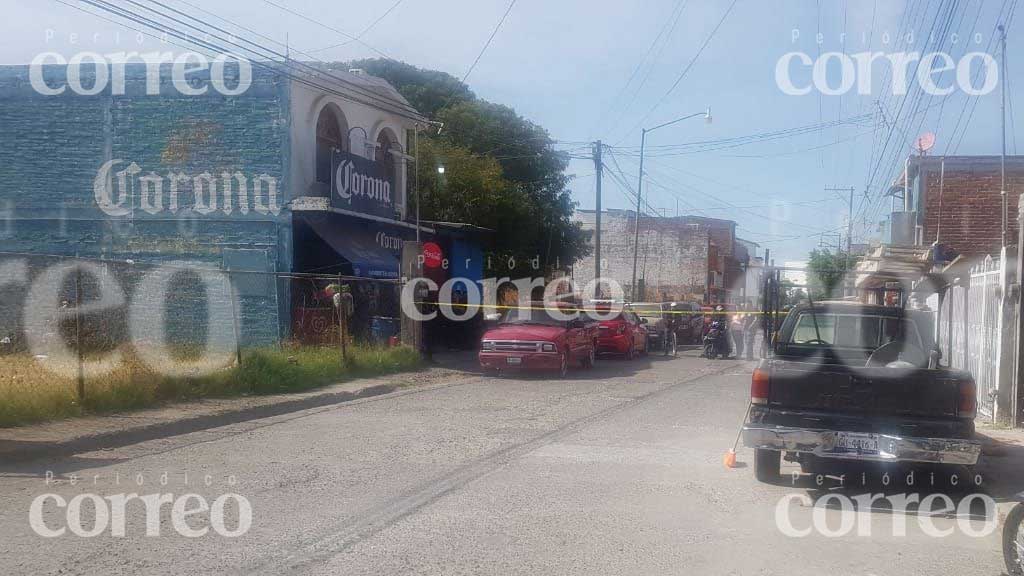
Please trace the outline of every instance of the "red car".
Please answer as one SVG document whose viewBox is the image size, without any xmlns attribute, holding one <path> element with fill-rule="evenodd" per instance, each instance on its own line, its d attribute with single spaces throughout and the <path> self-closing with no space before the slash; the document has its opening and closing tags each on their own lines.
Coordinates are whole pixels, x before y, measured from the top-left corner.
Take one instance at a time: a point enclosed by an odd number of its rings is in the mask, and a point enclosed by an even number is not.
<svg viewBox="0 0 1024 576">
<path fill-rule="evenodd" d="M 570 366 L 592 367 L 595 361 L 597 332 L 596 325 L 578 312 L 575 306 L 558 305 L 559 312 L 569 318 L 559 318 L 545 309 L 543 303 L 535 303 L 528 309 L 512 309 L 507 312 L 497 327 L 490 329 L 483 335 L 479 355 L 480 364 L 485 372 L 498 373 L 505 371 L 554 371 L 564 376 Z"/>
<path fill-rule="evenodd" d="M 648 351 L 648 336 L 644 320 L 638 317 L 627 304 L 618 315 L 613 319 L 601 321 L 599 325 L 599 332 L 597 342 L 597 353 L 604 353 L 621 354 L 627 359 L 631 359 L 638 355 L 646 355 Z"/>
</svg>

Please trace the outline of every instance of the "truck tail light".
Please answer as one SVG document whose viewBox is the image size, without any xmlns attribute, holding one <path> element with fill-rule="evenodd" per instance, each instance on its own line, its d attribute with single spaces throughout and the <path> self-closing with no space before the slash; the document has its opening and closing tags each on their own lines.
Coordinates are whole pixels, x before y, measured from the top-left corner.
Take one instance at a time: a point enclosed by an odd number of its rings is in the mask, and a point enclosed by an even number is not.
<svg viewBox="0 0 1024 576">
<path fill-rule="evenodd" d="M 753 371 L 751 387 L 751 403 L 762 405 L 768 404 L 769 392 L 769 371 L 758 368 Z"/>
<path fill-rule="evenodd" d="M 958 383 L 958 400 L 957 415 L 961 418 L 975 418 L 977 414 L 977 389 L 975 381 L 972 379 L 962 381 Z"/>
</svg>

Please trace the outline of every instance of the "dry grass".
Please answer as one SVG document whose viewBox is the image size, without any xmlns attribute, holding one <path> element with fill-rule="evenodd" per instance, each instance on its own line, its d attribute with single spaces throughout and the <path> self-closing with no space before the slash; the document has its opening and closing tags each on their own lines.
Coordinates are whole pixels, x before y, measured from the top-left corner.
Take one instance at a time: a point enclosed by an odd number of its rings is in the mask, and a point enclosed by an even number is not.
<svg viewBox="0 0 1024 576">
<path fill-rule="evenodd" d="M 122 351 L 120 360 L 113 369 L 101 374 L 90 374 L 85 380 L 85 398 L 79 403 L 77 396 L 77 365 L 74 361 L 61 363 L 20 354 L 0 356 L 0 428 L 85 415 L 117 412 L 154 406 L 169 402 L 247 394 L 265 394 L 301 391 L 353 378 L 379 375 L 416 369 L 420 364 L 418 353 L 407 347 L 383 348 L 351 347 L 348 364 L 342 365 L 337 348 L 303 348 L 284 349 L 254 349 L 245 352 L 241 366 L 235 365 L 233 356 L 219 359 L 187 374 L 169 376 L 148 366 L 134 352 Z"/>
</svg>

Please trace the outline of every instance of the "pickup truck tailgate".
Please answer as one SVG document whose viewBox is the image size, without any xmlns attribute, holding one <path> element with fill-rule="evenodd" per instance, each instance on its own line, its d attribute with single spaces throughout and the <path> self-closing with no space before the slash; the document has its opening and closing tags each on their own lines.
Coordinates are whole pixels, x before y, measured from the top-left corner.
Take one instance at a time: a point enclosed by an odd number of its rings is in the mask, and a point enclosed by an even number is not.
<svg viewBox="0 0 1024 576">
<path fill-rule="evenodd" d="M 843 365 L 777 361 L 771 367 L 769 405 L 773 408 L 822 413 L 836 412 L 844 415 L 881 416 L 900 416 L 949 419 L 957 417 L 959 394 L 958 381 L 939 371 L 922 369 L 866 368 L 851 368 Z"/>
</svg>

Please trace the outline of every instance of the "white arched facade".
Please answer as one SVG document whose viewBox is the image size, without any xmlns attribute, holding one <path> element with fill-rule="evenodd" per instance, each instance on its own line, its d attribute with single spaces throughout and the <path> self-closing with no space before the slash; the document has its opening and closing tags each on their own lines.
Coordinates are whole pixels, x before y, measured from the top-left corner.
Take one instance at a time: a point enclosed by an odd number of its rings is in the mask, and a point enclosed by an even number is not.
<svg viewBox="0 0 1024 576">
<path fill-rule="evenodd" d="M 330 111 L 337 118 L 342 141 L 342 150 L 368 159 L 387 163 L 386 169 L 392 176 L 395 207 L 401 219 L 405 218 L 407 205 L 406 160 L 405 153 L 409 148 L 408 131 L 415 128 L 414 120 L 368 105 L 351 101 L 306 85 L 292 82 L 291 87 L 291 112 L 292 124 L 290 128 L 291 149 L 289 184 L 292 198 L 321 198 L 329 196 L 330 184 L 318 180 L 318 144 L 317 127 L 325 110 Z M 378 144 L 381 139 L 391 143 L 391 150 L 378 152 Z"/>
</svg>

